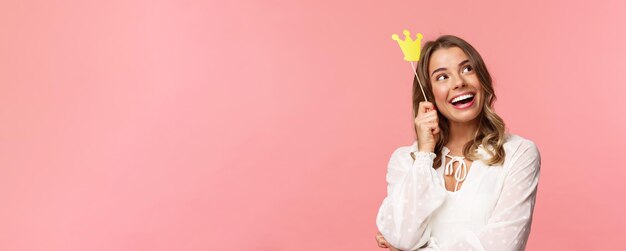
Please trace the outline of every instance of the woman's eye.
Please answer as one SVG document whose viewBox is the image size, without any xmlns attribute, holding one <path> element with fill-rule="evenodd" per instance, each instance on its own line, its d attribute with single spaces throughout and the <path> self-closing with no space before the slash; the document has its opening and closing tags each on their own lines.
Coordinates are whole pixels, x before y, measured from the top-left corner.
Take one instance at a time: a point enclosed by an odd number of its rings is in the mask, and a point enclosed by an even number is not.
<svg viewBox="0 0 626 251">
<path fill-rule="evenodd" d="M 464 67 L 462 71 L 464 73 L 468 72 L 473 70 L 472 66 L 468 65 Z"/>
<path fill-rule="evenodd" d="M 443 80 L 447 78 L 447 75 L 443 74 L 441 75 L 440 75 L 435 79 L 438 81 L 439 81 Z"/>
</svg>

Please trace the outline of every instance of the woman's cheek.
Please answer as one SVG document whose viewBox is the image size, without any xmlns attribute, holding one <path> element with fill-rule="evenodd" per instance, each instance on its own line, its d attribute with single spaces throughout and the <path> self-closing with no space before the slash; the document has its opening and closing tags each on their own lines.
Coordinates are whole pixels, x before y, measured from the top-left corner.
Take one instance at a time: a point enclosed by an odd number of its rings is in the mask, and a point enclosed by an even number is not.
<svg viewBox="0 0 626 251">
<path fill-rule="evenodd" d="M 437 102 L 436 102 L 438 106 L 442 106 L 445 105 L 446 101 L 446 96 L 445 94 L 446 93 L 439 90 L 434 93 Z"/>
</svg>

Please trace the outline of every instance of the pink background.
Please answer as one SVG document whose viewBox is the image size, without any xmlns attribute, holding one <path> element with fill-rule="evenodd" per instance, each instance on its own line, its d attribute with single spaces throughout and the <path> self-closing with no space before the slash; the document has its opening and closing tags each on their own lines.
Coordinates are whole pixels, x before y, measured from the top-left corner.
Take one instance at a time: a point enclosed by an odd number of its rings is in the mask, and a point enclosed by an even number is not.
<svg viewBox="0 0 626 251">
<path fill-rule="evenodd" d="M 456 1 L 444 4 L 433 1 L 237 1 L 56 1 L 0 1 L 0 250 L 379 250 L 374 241 L 375 216 L 385 193 L 385 167 L 393 149 L 413 142 L 410 95 L 411 71 L 390 35 L 407 28 L 432 40 L 441 34 L 455 34 L 469 41 L 481 52 L 495 80 L 498 113 L 505 119 L 510 131 L 537 142 L 542 154 L 542 173 L 529 250 L 615 250 L 625 247 L 626 223 L 624 197 L 626 135 L 624 118 L 626 83 L 626 5 L 621 1 L 593 1 L 593 6 L 576 1 L 520 1 L 514 4 L 497 1 Z"/>
</svg>

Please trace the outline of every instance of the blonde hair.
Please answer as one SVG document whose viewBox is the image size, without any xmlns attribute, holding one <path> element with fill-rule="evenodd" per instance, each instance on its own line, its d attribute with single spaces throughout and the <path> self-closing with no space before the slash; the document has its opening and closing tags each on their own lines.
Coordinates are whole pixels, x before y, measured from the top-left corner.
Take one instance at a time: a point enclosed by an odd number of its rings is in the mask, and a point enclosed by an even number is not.
<svg viewBox="0 0 626 251">
<path fill-rule="evenodd" d="M 479 125 L 472 141 L 466 143 L 463 149 L 463 155 L 467 158 L 473 160 L 477 160 L 481 158 L 476 152 L 481 143 L 484 147 L 484 150 L 492 156 L 486 160 L 487 164 L 492 165 L 496 164 L 500 165 L 504 162 L 505 156 L 504 145 L 506 128 L 503 119 L 496 114 L 493 108 L 493 103 L 497 99 L 492 85 L 492 79 L 479 53 L 468 43 L 462 39 L 451 35 L 442 35 L 434 41 L 427 42 L 422 49 L 417 68 L 417 72 L 429 101 L 435 101 L 428 72 L 429 61 L 434 51 L 441 48 L 457 47 L 464 51 L 469 58 L 470 63 L 477 74 L 479 80 L 485 97 L 480 105 L 483 106 L 479 115 Z M 449 139 L 449 120 L 437 109 L 439 120 L 439 126 L 441 130 L 435 148 L 435 153 L 441 153 L 442 149 Z M 418 83 L 417 78 L 414 78 L 413 85 L 413 118 L 416 118 L 419 103 L 425 100 Z M 441 154 L 437 154 L 433 164 L 436 169 L 441 166 L 442 158 Z M 415 123 L 413 128 L 416 129 Z"/>
</svg>

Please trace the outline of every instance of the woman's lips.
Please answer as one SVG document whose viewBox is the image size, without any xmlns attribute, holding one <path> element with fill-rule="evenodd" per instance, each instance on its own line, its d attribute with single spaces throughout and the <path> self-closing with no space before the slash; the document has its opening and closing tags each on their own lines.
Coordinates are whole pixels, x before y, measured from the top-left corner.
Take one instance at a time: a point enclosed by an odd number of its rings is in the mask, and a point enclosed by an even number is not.
<svg viewBox="0 0 626 251">
<path fill-rule="evenodd" d="M 471 107 L 474 103 L 475 102 L 475 98 L 473 98 L 470 102 L 462 104 L 453 105 L 451 105 L 457 109 L 461 110 L 464 109 Z"/>
</svg>

